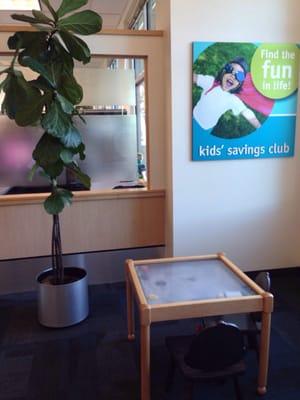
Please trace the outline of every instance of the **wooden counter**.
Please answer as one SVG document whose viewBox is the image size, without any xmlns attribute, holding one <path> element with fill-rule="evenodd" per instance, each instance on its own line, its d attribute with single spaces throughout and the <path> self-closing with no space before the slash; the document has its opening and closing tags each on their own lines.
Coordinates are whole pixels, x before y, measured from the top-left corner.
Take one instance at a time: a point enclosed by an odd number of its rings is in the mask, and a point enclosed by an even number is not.
<svg viewBox="0 0 300 400">
<path fill-rule="evenodd" d="M 82 192 L 75 192 L 72 206 L 65 209 L 61 215 L 61 221 L 63 252 L 68 253 L 121 249 L 150 246 L 164 245 L 165 201 L 165 190 L 128 189 L 117 190 Z M 0 260 L 9 259 L 42 256 L 50 254 L 52 217 L 44 211 L 43 202 L 47 194 L 8 195 L 0 197 Z"/>
</svg>

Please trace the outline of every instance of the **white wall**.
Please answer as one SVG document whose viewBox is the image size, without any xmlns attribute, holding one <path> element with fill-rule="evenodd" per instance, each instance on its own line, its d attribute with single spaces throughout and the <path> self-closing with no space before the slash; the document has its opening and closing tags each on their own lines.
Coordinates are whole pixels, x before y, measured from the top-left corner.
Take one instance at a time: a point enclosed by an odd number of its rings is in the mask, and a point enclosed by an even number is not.
<svg viewBox="0 0 300 400">
<path fill-rule="evenodd" d="M 286 267 L 300 265 L 300 248 L 299 244 L 300 184 L 299 137 L 296 138 L 296 154 L 294 158 L 197 162 L 191 162 L 191 116 L 192 112 L 191 95 L 192 41 L 299 42 L 300 36 L 299 22 L 300 18 L 299 0 L 256 0 L 248 1 L 232 0 L 228 3 L 220 0 L 201 1 L 197 0 L 160 0 L 159 8 L 158 29 L 167 28 L 170 23 L 170 41 L 166 40 L 166 47 L 171 49 L 171 64 L 169 76 L 170 87 L 167 104 L 170 108 L 171 119 L 168 123 L 168 133 L 173 138 L 168 141 L 171 150 L 168 160 L 173 172 L 171 187 L 167 189 L 172 195 L 168 207 L 173 209 L 173 220 L 169 227 L 169 243 L 173 242 L 173 255 L 192 255 L 223 251 L 245 270 L 275 267 Z M 170 6 L 171 11 L 169 16 L 165 13 L 167 1 Z"/>
</svg>

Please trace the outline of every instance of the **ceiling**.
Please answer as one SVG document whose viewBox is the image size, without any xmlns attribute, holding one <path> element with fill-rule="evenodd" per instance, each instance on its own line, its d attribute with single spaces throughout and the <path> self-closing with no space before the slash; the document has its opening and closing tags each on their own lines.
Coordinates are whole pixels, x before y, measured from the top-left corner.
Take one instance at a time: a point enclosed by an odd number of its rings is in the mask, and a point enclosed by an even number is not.
<svg viewBox="0 0 300 400">
<path fill-rule="evenodd" d="M 103 29 L 120 29 L 127 28 L 126 23 L 127 20 L 130 19 L 130 15 L 133 15 L 136 8 L 141 2 L 140 0 L 89 0 L 87 5 L 80 10 L 86 9 L 90 9 L 98 12 L 102 16 L 103 20 Z M 17 21 L 11 19 L 10 16 L 14 11 L 0 11 L 0 24 L 17 24 Z M 58 8 L 62 0 L 49 0 L 54 9 Z M 19 11 L 16 13 L 31 15 L 31 12 Z M 48 14 L 43 5 L 41 10 Z"/>
</svg>

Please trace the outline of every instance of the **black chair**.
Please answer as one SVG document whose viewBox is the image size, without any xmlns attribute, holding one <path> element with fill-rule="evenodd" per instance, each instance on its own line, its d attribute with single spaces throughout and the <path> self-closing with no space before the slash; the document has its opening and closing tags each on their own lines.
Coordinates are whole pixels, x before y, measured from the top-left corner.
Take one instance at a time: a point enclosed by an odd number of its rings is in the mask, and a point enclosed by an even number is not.
<svg viewBox="0 0 300 400">
<path fill-rule="evenodd" d="M 247 340 L 247 347 L 256 351 L 257 358 L 259 358 L 259 343 L 258 339 L 261 331 L 261 312 L 256 312 L 258 313 L 238 314 L 227 315 L 221 318 L 226 322 L 232 323 L 238 326 Z M 262 289 L 266 291 L 270 291 L 271 285 L 271 281 L 269 272 L 263 271 L 258 273 L 254 280 Z"/>
<path fill-rule="evenodd" d="M 236 400 L 241 400 L 242 396 L 239 385 L 238 376 L 245 371 L 245 364 L 243 360 L 245 351 L 244 346 L 243 335 L 236 325 L 219 322 L 217 325 L 205 328 L 198 335 L 166 337 L 166 345 L 171 355 L 171 362 L 167 380 L 167 390 L 170 389 L 176 366 L 180 370 L 185 380 L 185 400 L 192 400 L 193 396 L 193 386 L 196 381 L 221 381 L 229 377 L 233 378 L 236 396 Z"/>
</svg>

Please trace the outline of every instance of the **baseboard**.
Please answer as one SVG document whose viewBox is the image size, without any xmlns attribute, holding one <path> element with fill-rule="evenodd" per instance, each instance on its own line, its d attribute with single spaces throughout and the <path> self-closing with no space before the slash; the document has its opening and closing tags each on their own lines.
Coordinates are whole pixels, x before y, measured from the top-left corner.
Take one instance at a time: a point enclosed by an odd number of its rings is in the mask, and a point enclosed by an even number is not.
<svg viewBox="0 0 300 400">
<path fill-rule="evenodd" d="M 150 247 L 97 252 L 65 255 L 63 257 L 65 266 L 77 266 L 85 268 L 88 273 L 88 282 L 92 285 L 108 283 L 120 282 L 125 280 L 124 267 L 125 260 L 131 258 L 136 260 L 140 259 L 159 258 L 164 256 L 164 246 Z M 47 268 L 51 265 L 51 257 L 38 257 L 34 258 L 20 259 L 0 262 L 0 270 L 1 274 L 0 287 L 0 294 L 7 294 L 24 292 L 36 290 L 36 276 L 43 270 Z"/>
</svg>

